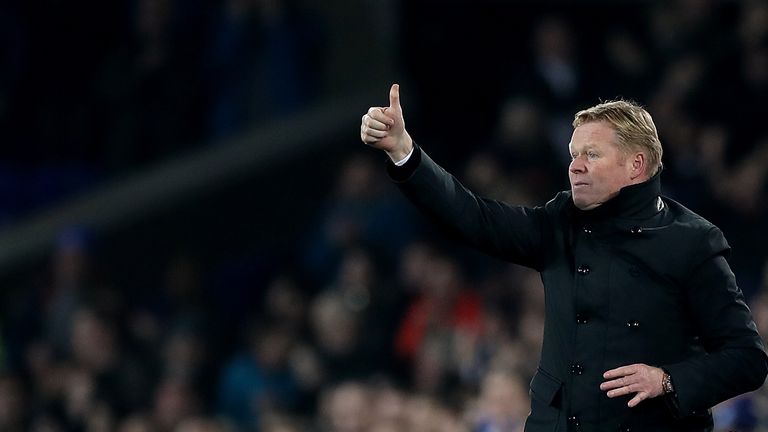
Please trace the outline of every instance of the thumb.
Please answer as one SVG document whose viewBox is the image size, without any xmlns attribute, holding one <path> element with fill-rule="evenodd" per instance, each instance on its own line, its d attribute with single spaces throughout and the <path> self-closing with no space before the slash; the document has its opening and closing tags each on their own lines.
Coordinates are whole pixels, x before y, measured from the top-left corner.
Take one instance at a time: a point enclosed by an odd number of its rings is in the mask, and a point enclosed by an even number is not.
<svg viewBox="0 0 768 432">
<path fill-rule="evenodd" d="M 392 84 L 389 95 L 390 103 L 390 108 L 395 110 L 399 112 L 401 111 L 399 91 L 399 84 Z"/>
</svg>

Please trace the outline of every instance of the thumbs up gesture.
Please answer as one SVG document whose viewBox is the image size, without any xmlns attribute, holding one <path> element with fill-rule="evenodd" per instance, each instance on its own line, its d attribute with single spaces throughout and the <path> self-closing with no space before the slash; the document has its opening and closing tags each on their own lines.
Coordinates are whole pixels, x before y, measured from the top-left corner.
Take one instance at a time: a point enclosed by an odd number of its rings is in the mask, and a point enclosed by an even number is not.
<svg viewBox="0 0 768 432">
<path fill-rule="evenodd" d="M 393 84 L 390 90 L 388 107 L 371 107 L 362 118 L 361 130 L 360 134 L 363 142 L 372 147 L 385 151 L 394 162 L 401 160 L 406 157 L 413 147 L 412 139 L 405 129 L 404 119 L 399 94 L 399 84 Z"/>
</svg>

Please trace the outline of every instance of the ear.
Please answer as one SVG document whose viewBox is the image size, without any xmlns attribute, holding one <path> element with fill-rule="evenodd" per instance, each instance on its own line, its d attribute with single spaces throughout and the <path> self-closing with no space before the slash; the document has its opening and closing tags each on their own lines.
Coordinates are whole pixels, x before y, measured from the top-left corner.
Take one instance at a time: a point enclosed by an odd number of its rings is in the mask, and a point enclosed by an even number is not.
<svg viewBox="0 0 768 432">
<path fill-rule="evenodd" d="M 638 152 L 631 156 L 630 161 L 630 179 L 634 180 L 641 176 L 645 175 L 647 168 L 647 163 L 646 159 L 645 154 L 641 152 Z"/>
</svg>

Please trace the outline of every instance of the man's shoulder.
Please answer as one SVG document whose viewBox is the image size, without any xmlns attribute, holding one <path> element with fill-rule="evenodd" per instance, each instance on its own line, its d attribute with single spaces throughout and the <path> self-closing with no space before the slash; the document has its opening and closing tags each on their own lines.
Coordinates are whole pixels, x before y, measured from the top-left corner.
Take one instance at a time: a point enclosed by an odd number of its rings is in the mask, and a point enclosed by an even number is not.
<svg viewBox="0 0 768 432">
<path fill-rule="evenodd" d="M 666 196 L 662 196 L 662 199 L 668 210 L 669 217 L 676 223 L 694 230 L 709 231 L 717 228 L 714 224 L 702 216 L 691 210 L 682 204 Z"/>
<path fill-rule="evenodd" d="M 680 203 L 668 197 L 661 197 L 667 207 L 671 223 L 675 228 L 675 232 L 681 235 L 681 238 L 687 238 L 693 241 L 697 250 L 704 251 L 708 253 L 724 253 L 727 255 L 730 247 L 722 231 L 714 224 L 702 216 L 689 209 Z"/>
</svg>

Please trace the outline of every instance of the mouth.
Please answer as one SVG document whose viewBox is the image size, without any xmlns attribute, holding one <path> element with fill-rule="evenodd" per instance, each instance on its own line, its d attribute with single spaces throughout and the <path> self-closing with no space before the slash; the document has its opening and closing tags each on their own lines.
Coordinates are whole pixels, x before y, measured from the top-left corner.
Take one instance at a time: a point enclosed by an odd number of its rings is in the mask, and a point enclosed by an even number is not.
<svg viewBox="0 0 768 432">
<path fill-rule="evenodd" d="M 589 184 L 585 182 L 577 182 L 573 183 L 573 188 L 584 187 L 584 186 L 588 186 Z"/>
</svg>

